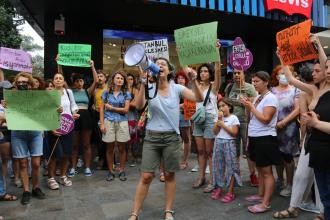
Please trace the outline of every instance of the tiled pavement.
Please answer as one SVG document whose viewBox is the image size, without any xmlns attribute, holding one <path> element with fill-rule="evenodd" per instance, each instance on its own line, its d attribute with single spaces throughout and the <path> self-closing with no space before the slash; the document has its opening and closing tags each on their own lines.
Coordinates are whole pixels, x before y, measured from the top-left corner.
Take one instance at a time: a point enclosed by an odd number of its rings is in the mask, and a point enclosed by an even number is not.
<svg viewBox="0 0 330 220">
<path fill-rule="evenodd" d="M 139 176 L 139 166 L 132 168 L 128 166 L 127 171 L 128 181 L 122 182 L 117 178 L 112 182 L 105 181 L 106 171 L 96 171 L 92 177 L 86 177 L 81 174 L 79 174 L 73 178 L 73 186 L 65 188 L 61 186 L 60 190 L 52 191 L 46 188 L 46 179 L 42 178 L 42 189 L 47 195 L 47 200 L 39 200 L 32 198 L 30 204 L 26 206 L 21 205 L 19 201 L 11 202 L 0 202 L 0 214 L 6 220 L 58 220 L 101 220 L 105 219 L 112 220 L 125 220 L 128 218 L 132 205 L 135 189 Z M 244 220 L 265 220 L 272 219 L 272 212 L 256 215 L 250 214 L 247 210 L 248 203 L 244 199 L 246 196 L 256 192 L 256 188 L 245 186 L 235 189 L 237 199 L 230 204 L 223 204 L 219 201 L 214 201 L 210 199 L 210 195 L 202 192 L 202 189 L 193 190 L 191 186 L 198 173 L 192 173 L 188 170 L 177 172 L 177 190 L 175 204 L 175 220 Z M 144 204 L 143 209 L 140 215 L 140 219 L 153 220 L 163 219 L 164 192 L 164 184 L 155 178 L 150 188 L 149 194 Z M 273 198 L 272 205 L 273 210 L 281 210 L 288 207 L 289 199 L 280 197 L 277 192 Z M 314 213 L 301 212 L 299 216 L 299 220 L 308 220 L 313 219 Z M 8 192 L 21 196 L 21 189 L 16 189 L 10 181 L 8 184 Z M 246 162 L 241 162 L 243 178 L 247 186 L 248 176 Z M 196 159 L 194 155 L 189 164 L 194 164 Z"/>
</svg>

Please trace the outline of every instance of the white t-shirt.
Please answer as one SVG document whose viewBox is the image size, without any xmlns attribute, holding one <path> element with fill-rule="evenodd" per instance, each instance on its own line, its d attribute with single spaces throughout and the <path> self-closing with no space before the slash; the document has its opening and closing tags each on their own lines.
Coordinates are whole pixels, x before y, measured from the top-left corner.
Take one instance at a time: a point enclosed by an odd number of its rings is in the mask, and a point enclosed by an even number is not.
<svg viewBox="0 0 330 220">
<path fill-rule="evenodd" d="M 167 131 L 174 131 L 178 134 L 180 134 L 179 126 L 180 108 L 179 106 L 180 102 L 180 98 L 185 87 L 181 85 L 174 83 L 171 79 L 169 87 L 169 96 L 164 97 L 157 93 L 156 97 L 148 101 L 149 117 L 147 121 L 146 130 L 158 131 L 162 132 Z M 155 89 L 155 84 L 153 84 L 153 88 L 149 90 L 149 96 L 153 96 Z"/>
<path fill-rule="evenodd" d="M 260 102 L 256 107 L 257 111 L 262 113 L 264 108 L 267 107 L 271 106 L 276 108 L 276 111 L 271 120 L 268 124 L 261 123 L 252 113 L 248 128 L 248 136 L 253 137 L 267 136 L 269 135 L 273 136 L 277 136 L 276 128 L 278 113 L 278 101 L 275 95 L 270 92 L 268 92 L 262 99 Z M 253 104 L 257 101 L 260 96 L 261 95 L 258 95 L 255 100 Z"/>
<path fill-rule="evenodd" d="M 231 114 L 229 117 L 223 117 L 224 124 L 228 127 L 230 127 L 230 128 L 236 125 L 240 125 L 239 120 L 236 115 Z M 235 139 L 235 137 L 231 136 L 225 129 L 221 128 L 219 133 L 216 136 L 216 138 L 227 139 Z M 217 122 L 217 120 L 214 121 Z"/>
</svg>

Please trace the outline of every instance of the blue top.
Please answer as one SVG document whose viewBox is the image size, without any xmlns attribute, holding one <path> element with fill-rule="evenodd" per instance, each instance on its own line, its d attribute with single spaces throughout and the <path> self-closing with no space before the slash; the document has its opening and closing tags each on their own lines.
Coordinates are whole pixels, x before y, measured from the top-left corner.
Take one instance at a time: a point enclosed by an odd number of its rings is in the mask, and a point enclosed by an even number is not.
<svg viewBox="0 0 330 220">
<path fill-rule="evenodd" d="M 81 106 L 88 107 L 89 103 L 89 99 L 85 90 L 83 89 L 81 90 L 72 90 L 75 101 L 78 106 Z"/>
<path fill-rule="evenodd" d="M 149 117 L 147 121 L 146 130 L 165 132 L 166 131 L 174 131 L 178 134 L 180 134 L 179 127 L 180 108 L 179 106 L 180 102 L 180 98 L 185 87 L 181 85 L 177 84 L 170 80 L 170 85 L 169 92 L 168 96 L 162 96 L 158 93 L 154 99 L 149 100 L 148 106 L 149 110 Z M 150 95 L 154 94 L 155 90 L 155 85 L 152 86 L 154 87 L 149 90 Z"/>
<path fill-rule="evenodd" d="M 121 90 L 116 97 L 113 93 L 108 93 L 108 91 L 107 90 L 102 93 L 102 99 L 105 104 L 107 103 L 117 108 L 124 108 L 125 106 L 125 101 L 127 100 L 131 100 L 131 95 L 129 92 L 123 93 Z M 126 114 L 118 113 L 113 111 L 105 110 L 104 115 L 105 120 L 117 122 L 124 121 L 128 121 L 128 115 Z"/>
</svg>

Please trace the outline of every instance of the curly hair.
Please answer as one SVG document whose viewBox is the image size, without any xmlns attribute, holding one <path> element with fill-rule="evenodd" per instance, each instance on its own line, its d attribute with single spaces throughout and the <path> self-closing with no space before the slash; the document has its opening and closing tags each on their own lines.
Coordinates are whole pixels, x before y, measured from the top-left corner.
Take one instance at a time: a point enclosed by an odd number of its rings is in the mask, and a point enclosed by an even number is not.
<svg viewBox="0 0 330 220">
<path fill-rule="evenodd" d="M 119 74 L 120 75 L 124 78 L 124 82 L 122 86 L 121 87 L 121 91 L 124 93 L 126 93 L 128 89 L 127 86 L 127 81 L 126 77 L 127 77 L 126 73 L 123 71 L 118 71 L 114 73 L 111 77 L 109 81 L 109 93 L 113 93 L 114 91 L 115 86 L 114 81 L 115 76 Z"/>
<path fill-rule="evenodd" d="M 203 64 L 198 68 L 197 73 L 197 80 L 200 82 L 201 81 L 200 72 L 202 68 L 202 67 L 206 67 L 208 69 L 209 75 L 209 79 L 210 83 L 212 81 L 214 81 L 215 75 L 215 69 L 213 65 L 208 63 L 205 63 Z"/>
<path fill-rule="evenodd" d="M 187 86 L 189 82 L 189 80 L 187 76 L 186 75 L 183 70 L 181 70 L 177 72 L 174 79 L 175 83 L 178 83 L 178 81 L 177 81 L 179 76 L 184 77 L 185 81 L 185 86 Z"/>
</svg>

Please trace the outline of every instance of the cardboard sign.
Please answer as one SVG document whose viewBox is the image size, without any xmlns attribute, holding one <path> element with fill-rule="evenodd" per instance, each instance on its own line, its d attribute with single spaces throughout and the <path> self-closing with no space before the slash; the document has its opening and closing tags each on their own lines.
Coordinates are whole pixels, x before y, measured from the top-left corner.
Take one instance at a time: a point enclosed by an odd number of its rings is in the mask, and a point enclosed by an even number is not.
<svg viewBox="0 0 330 220">
<path fill-rule="evenodd" d="M 196 112 L 196 102 L 194 102 L 184 99 L 184 120 L 191 120 L 192 115 Z"/>
<path fill-rule="evenodd" d="M 202 63 L 217 61 L 219 61 L 219 50 L 216 46 L 217 36 L 217 30 L 218 22 L 213 22 L 197 25 L 191 26 L 175 30 L 174 33 L 176 45 L 178 53 L 179 59 L 181 65 L 197 64 Z"/>
<path fill-rule="evenodd" d="M 17 71 L 21 72 L 25 72 L 32 73 L 32 59 L 30 54 L 22 50 L 12 49 L 10 48 L 0 47 L 0 68 Z"/>
<path fill-rule="evenodd" d="M 61 135 L 65 135 L 71 132 L 74 128 L 74 121 L 73 117 L 69 114 L 61 114 L 60 128 L 55 131 L 59 132 Z"/>
<path fill-rule="evenodd" d="M 310 0 L 265 0 L 265 9 L 266 11 L 270 11 L 276 9 L 283 11 L 289 15 L 295 14 L 299 14 L 303 15 L 308 18 L 310 18 L 311 15 L 312 3 L 314 1 Z"/>
<path fill-rule="evenodd" d="M 232 67 L 238 70 L 242 70 L 244 71 L 246 70 L 252 65 L 253 61 L 253 56 L 250 50 L 246 48 L 241 38 L 239 37 L 237 37 L 234 41 L 233 47 L 233 51 L 230 55 L 230 63 Z"/>
<path fill-rule="evenodd" d="M 59 58 L 58 63 L 60 65 L 67 66 L 86 67 L 90 67 L 89 61 L 91 60 L 91 45 L 81 44 L 59 44 L 58 47 Z"/>
<path fill-rule="evenodd" d="M 308 20 L 290 27 L 281 31 L 276 34 L 276 39 L 278 47 L 280 51 L 280 54 L 285 65 L 293 64 L 304 61 L 318 58 L 318 54 L 317 51 L 312 44 L 309 39 L 310 35 L 310 31 L 312 24 L 312 20 Z"/>
<path fill-rule="evenodd" d="M 38 131 L 54 130 L 60 127 L 60 118 L 57 109 L 60 105 L 60 95 L 59 91 L 25 90 L 4 90 L 4 98 L 7 104 L 6 113 L 6 120 L 8 125 L 8 129 L 13 130 L 40 130 Z"/>
<path fill-rule="evenodd" d="M 167 39 L 160 39 L 158 40 L 144 41 L 140 42 L 138 42 L 145 46 L 145 52 L 147 56 L 150 60 L 153 60 L 160 57 L 165 58 L 168 60 L 169 60 L 169 48 Z"/>
</svg>

